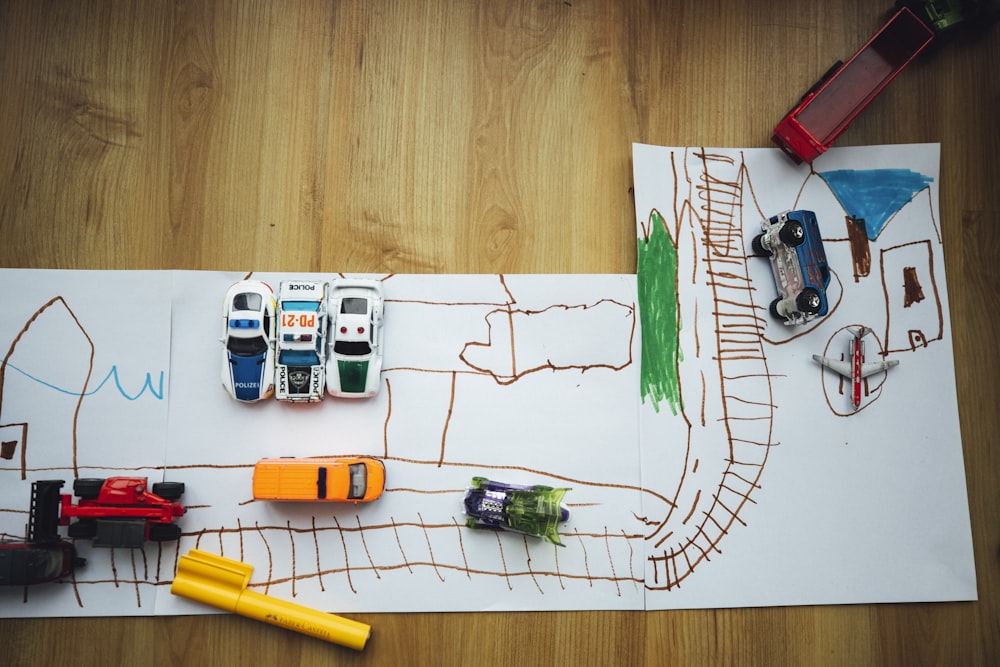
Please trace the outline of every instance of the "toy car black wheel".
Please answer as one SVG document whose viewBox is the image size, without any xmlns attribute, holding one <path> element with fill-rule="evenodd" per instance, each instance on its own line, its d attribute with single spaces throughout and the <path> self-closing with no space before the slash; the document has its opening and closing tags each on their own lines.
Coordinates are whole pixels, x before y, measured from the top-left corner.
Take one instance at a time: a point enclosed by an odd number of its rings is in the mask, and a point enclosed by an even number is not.
<svg viewBox="0 0 1000 667">
<path fill-rule="evenodd" d="M 782 320 L 786 318 L 778 312 L 778 305 L 782 299 L 775 299 L 770 303 L 769 308 L 769 312 L 773 318 Z"/>
<path fill-rule="evenodd" d="M 97 526 L 95 520 L 82 519 L 70 524 L 67 529 L 68 536 L 72 538 L 92 539 L 96 536 L 97 530 Z"/>
<path fill-rule="evenodd" d="M 89 500 L 95 499 L 98 497 L 105 480 L 98 478 L 80 478 L 73 481 L 73 491 L 75 495 L 82 499 Z"/>
<path fill-rule="evenodd" d="M 160 482 L 152 484 L 151 492 L 167 500 L 174 501 L 178 500 L 183 494 L 185 490 L 185 483 L 177 482 Z"/>
<path fill-rule="evenodd" d="M 796 297 L 796 305 L 799 311 L 808 314 L 815 314 L 820 311 L 822 303 L 819 292 L 813 288 L 804 288 Z"/>
<path fill-rule="evenodd" d="M 177 524 L 149 523 L 149 540 L 157 542 L 178 540 L 181 536 L 181 528 Z"/>
<path fill-rule="evenodd" d="M 751 242 L 751 248 L 754 255 L 759 256 L 764 256 L 768 257 L 772 255 L 771 251 L 763 245 L 763 239 L 764 235 L 761 234 L 754 237 Z"/>
<path fill-rule="evenodd" d="M 795 247 L 801 245 L 805 240 L 805 230 L 799 221 L 789 220 L 782 227 L 778 233 L 779 238 L 786 246 Z"/>
</svg>

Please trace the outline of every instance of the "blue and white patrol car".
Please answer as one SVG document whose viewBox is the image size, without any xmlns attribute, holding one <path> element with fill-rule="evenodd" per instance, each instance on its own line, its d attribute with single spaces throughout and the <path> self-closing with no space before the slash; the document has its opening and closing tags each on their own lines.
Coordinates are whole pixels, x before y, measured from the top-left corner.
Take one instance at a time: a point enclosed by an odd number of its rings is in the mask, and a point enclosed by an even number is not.
<svg viewBox="0 0 1000 667">
<path fill-rule="evenodd" d="M 323 281 L 292 280 L 280 282 L 278 298 L 278 322 L 276 338 L 275 396 L 279 400 L 302 402 L 315 402 L 323 399 L 325 390 L 326 337 L 327 317 L 327 283 Z"/>
<path fill-rule="evenodd" d="M 329 310 L 331 323 L 330 340 L 327 364 L 327 390 L 331 395 L 339 397 L 372 397 L 378 392 L 381 380 L 383 333 L 382 326 L 384 302 L 382 285 L 380 280 L 341 278 L 333 281 L 331 285 Z"/>
<path fill-rule="evenodd" d="M 221 380 L 225 390 L 235 399 L 248 402 L 257 401 L 271 396 L 274 391 L 274 369 L 275 300 L 272 289 L 264 282 L 253 280 L 244 280 L 234 284 L 228 289 L 223 302 L 223 351 Z"/>
</svg>

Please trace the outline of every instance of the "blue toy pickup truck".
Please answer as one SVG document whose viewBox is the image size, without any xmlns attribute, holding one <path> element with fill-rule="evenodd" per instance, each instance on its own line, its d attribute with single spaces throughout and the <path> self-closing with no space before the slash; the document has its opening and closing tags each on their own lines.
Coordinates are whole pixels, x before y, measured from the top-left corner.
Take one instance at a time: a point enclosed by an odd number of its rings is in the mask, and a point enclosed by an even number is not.
<svg viewBox="0 0 1000 667">
<path fill-rule="evenodd" d="M 779 297 L 771 302 L 769 309 L 772 316 L 788 325 L 802 324 L 829 312 L 826 291 L 830 281 L 830 273 L 815 212 L 804 210 L 785 212 L 761 222 L 762 233 L 754 237 L 751 244 L 753 254 L 769 258 Z"/>
</svg>

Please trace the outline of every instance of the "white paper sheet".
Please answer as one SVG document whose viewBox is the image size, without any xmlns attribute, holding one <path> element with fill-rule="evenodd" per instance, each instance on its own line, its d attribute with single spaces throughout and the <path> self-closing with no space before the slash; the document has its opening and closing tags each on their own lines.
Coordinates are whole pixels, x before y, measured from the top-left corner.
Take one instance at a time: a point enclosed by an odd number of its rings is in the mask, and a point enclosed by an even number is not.
<svg viewBox="0 0 1000 667">
<path fill-rule="evenodd" d="M 641 506 L 636 406 L 637 366 L 633 344 L 638 342 L 634 276 L 392 276 L 384 279 L 386 301 L 383 388 L 373 400 L 325 400 L 317 405 L 237 404 L 220 388 L 221 295 L 240 275 L 203 272 L 169 272 L 149 275 L 3 271 L 3 280 L 16 294 L 28 282 L 39 288 L 6 325 L 12 338 L 37 305 L 60 293 L 68 303 L 78 304 L 78 291 L 101 293 L 92 283 L 130 283 L 133 297 L 121 300 L 119 314 L 136 323 L 155 323 L 160 337 L 142 336 L 142 324 L 122 344 L 116 328 L 90 334 L 96 349 L 106 350 L 121 367 L 126 359 L 141 359 L 139 379 L 148 368 L 167 375 L 165 398 L 156 400 L 160 421 L 143 421 L 132 414 L 142 405 L 119 396 L 89 417 L 86 438 L 105 443 L 103 450 L 80 447 L 81 457 L 104 463 L 83 476 L 113 475 L 122 455 L 149 476 L 186 483 L 182 540 L 138 549 L 93 549 L 86 540 L 76 543 L 88 562 L 73 581 L 2 592 L 0 613 L 8 616 L 203 613 L 209 609 L 166 593 L 178 556 L 196 547 L 255 565 L 254 589 L 324 610 L 381 611 L 643 608 L 642 539 L 634 525 Z M 253 502 L 250 487 L 253 463 L 262 457 L 349 454 L 374 454 L 387 462 L 387 490 L 381 499 L 367 506 Z M 564 549 L 521 535 L 467 530 L 461 502 L 474 474 L 512 483 L 566 485 L 570 519 L 561 529 Z M 54 456 L 43 463 L 32 454 L 23 483 L 15 460 L 1 462 L 0 515 L 6 534 L 23 537 L 31 479 L 73 476 L 66 456 Z M 147 425 L 150 439 L 99 436 L 120 420 Z M 100 301 L 74 308 L 81 321 L 100 320 L 104 309 Z M 70 407 L 36 417 L 67 426 L 73 419 Z M 47 381 L 53 369 L 41 366 L 34 382 Z M 273 285 L 288 275 L 254 274 Z M 79 412 L 90 414 L 92 397 L 86 397 Z M 39 384 L 41 402 L 54 390 Z M 45 340 L 54 344 L 61 334 L 55 330 Z M 121 446 L 139 440 L 147 449 Z"/>
<path fill-rule="evenodd" d="M 938 145 L 920 145 L 833 149 L 813 164 L 796 167 L 777 149 L 671 148 L 637 145 L 633 149 L 637 226 L 641 255 L 653 227 L 668 230 L 677 254 L 676 283 L 680 347 L 676 367 L 681 400 L 658 399 L 646 389 L 640 412 L 644 487 L 671 488 L 677 503 L 645 514 L 663 524 L 649 534 L 646 608 L 741 606 L 976 599 L 976 587 L 955 388 L 950 325 L 938 210 Z M 798 208 L 816 212 L 833 276 L 829 291 L 831 313 L 800 327 L 789 327 L 771 318 L 766 308 L 777 295 L 768 260 L 749 256 L 749 243 L 764 218 Z M 850 406 L 850 383 L 813 362 L 812 355 L 846 356 L 850 333 L 844 328 L 861 324 L 874 328 L 868 360 L 875 360 L 876 342 L 901 364 L 868 380 L 860 411 Z M 847 216 L 866 217 L 867 239 L 851 244 Z M 662 279 L 662 266 L 640 263 L 639 288 Z M 903 290 L 906 270 L 921 290 Z"/>
</svg>

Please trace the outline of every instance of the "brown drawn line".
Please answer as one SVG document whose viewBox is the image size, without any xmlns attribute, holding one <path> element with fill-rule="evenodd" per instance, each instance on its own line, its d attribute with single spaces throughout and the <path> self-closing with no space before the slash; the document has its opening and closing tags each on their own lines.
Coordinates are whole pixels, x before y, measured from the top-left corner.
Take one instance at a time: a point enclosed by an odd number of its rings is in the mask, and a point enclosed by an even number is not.
<svg viewBox="0 0 1000 667">
<path fill-rule="evenodd" d="M 424 522 L 420 512 L 417 513 L 428 550 L 428 553 L 435 572 L 442 584 L 445 580 L 441 575 L 436 565 L 433 550 L 429 536 L 427 525 Z"/>
<path fill-rule="evenodd" d="M 365 535 L 363 527 L 360 521 L 360 517 L 355 514 L 355 518 L 358 524 L 358 533 L 367 558 L 377 579 L 381 579 L 381 575 L 376 567 L 372 558 L 371 553 L 365 539 Z M 317 544 L 317 568 L 319 565 L 319 552 L 318 541 Z"/>
<path fill-rule="evenodd" d="M 482 375 L 484 373 L 467 370 L 458 370 L 430 369 L 411 366 L 396 366 L 392 367 L 383 367 L 382 373 L 413 372 L 428 375 L 435 375 L 452 374 L 476 376 Z"/>
<path fill-rule="evenodd" d="M 744 404 L 770 408 L 777 408 L 774 404 L 761 401 L 754 401 L 747 399 L 742 398 L 727 394 L 724 397 Z"/>
<path fill-rule="evenodd" d="M 297 563 L 295 545 L 294 534 L 293 534 L 290 520 L 286 520 L 286 532 L 290 546 L 291 556 L 291 568 L 292 572 L 291 593 L 291 597 L 297 597 L 297 594 L 295 586 Z M 221 538 L 220 540 L 220 551 L 221 549 Z M 334 520 L 336 521 L 336 516 L 334 516 Z"/>
<path fill-rule="evenodd" d="M 71 574 L 72 589 L 79 608 L 84 608 L 77 580 L 77 568 L 74 568 Z M 25 602 L 27 602 L 27 587 L 25 587 Z"/>
<path fill-rule="evenodd" d="M 10 358 L 21 339 L 41 314 L 56 302 L 60 302 L 66 310 L 86 340 L 90 349 L 87 374 L 82 388 L 79 393 L 74 412 L 72 432 L 72 454 L 74 477 L 79 477 L 77 463 L 77 447 L 78 443 L 77 430 L 79 414 L 93 370 L 93 363 L 95 351 L 94 345 L 89 335 L 73 311 L 68 305 L 61 295 L 51 299 L 32 314 L 19 331 L 12 342 L 0 365 L 0 409 L 2 409 L 6 369 Z M 21 456 L 21 479 L 26 480 L 26 434 L 22 439 Z"/>
<path fill-rule="evenodd" d="M 454 528 L 456 518 L 452 517 L 452 523 L 429 523 L 421 521 L 401 522 L 393 520 L 391 523 L 371 524 L 357 528 L 339 525 L 315 528 L 310 527 L 300 528 L 287 525 L 264 525 L 256 524 L 254 528 L 227 528 L 215 529 L 211 532 L 221 535 L 235 533 L 239 530 L 258 532 L 278 532 L 282 534 L 311 534 L 315 531 L 317 533 L 336 532 L 340 534 L 377 531 L 403 527 L 436 530 Z M 577 529 L 576 534 L 583 537 L 598 538 L 603 538 L 605 533 L 593 533 L 581 532 Z M 645 539 L 641 533 L 625 534 L 626 539 Z M 197 537 L 201 533 L 195 532 L 183 534 Z M 617 540 L 617 535 L 613 536 Z"/>
<path fill-rule="evenodd" d="M 346 542 L 346 538 L 336 515 L 333 516 L 333 517 L 341 542 L 344 558 L 344 572 L 346 576 L 347 582 L 351 592 L 356 594 L 357 592 L 354 586 L 351 574 L 351 568 L 350 559 Z M 319 576 L 319 571 L 316 575 Z"/>
<path fill-rule="evenodd" d="M 237 516 L 238 543 L 239 547 L 238 546 L 239 559 L 241 562 L 245 562 L 244 539 L 244 532 L 241 521 L 240 517 Z"/>
<path fill-rule="evenodd" d="M 452 467 L 475 468 L 483 470 L 498 470 L 524 472 L 536 475 L 546 476 L 554 479 L 573 484 L 599 488 L 627 490 L 641 492 L 656 498 L 666 504 L 672 507 L 674 503 L 658 493 L 641 486 L 611 483 L 601 483 L 550 473 L 543 470 L 513 465 L 477 464 L 461 462 L 445 462 L 440 465 L 435 461 L 431 461 L 393 456 L 389 456 L 384 460 L 401 462 L 419 465 L 429 465 L 437 467 Z"/>
<path fill-rule="evenodd" d="M 606 524 L 604 527 L 604 540 L 612 576 L 615 581 L 617 597 L 621 597 L 622 595 L 621 587 L 617 580 L 617 575 L 612 552 L 610 545 L 610 541 Z"/>
<path fill-rule="evenodd" d="M 110 560 L 112 575 L 112 579 L 115 588 L 120 588 L 120 581 L 117 568 L 116 555 L 116 549 L 112 548 L 110 551 Z"/>
<path fill-rule="evenodd" d="M 506 283 L 506 279 L 505 274 L 499 274 L 498 277 L 500 283 L 504 291 L 508 295 L 508 304 L 516 303 L 517 301 Z"/>
<path fill-rule="evenodd" d="M 130 553 L 132 573 L 133 578 L 138 579 L 139 576 L 136 563 L 135 554 L 136 549 L 130 549 Z M 141 609 L 142 605 L 139 585 L 135 583 L 134 588 L 136 599 L 136 607 Z"/>
<path fill-rule="evenodd" d="M 407 557 L 403 548 L 399 534 L 397 524 L 393 517 L 390 517 L 391 525 L 395 535 L 397 544 L 405 566 L 407 567 L 408 571 L 412 574 L 413 570 L 410 568 Z"/>
<path fill-rule="evenodd" d="M 446 494 L 451 495 L 459 493 L 463 493 L 468 489 L 418 489 L 410 487 L 395 487 L 385 489 L 385 493 L 413 493 L 423 495 L 437 495 Z"/>
<path fill-rule="evenodd" d="M 540 310 L 517 309 L 513 310 L 510 305 L 490 311 L 483 316 L 487 330 L 487 342 L 471 341 L 465 344 L 459 356 L 460 360 L 470 368 L 493 379 L 497 384 L 504 386 L 512 384 L 526 376 L 544 370 L 560 371 L 565 370 L 579 370 L 583 372 L 598 368 L 605 368 L 616 371 L 620 371 L 633 363 L 631 345 L 629 349 L 628 360 L 620 365 L 604 364 L 576 365 L 557 366 L 550 361 L 524 371 L 517 371 L 516 364 L 512 358 L 512 376 L 498 375 L 494 370 L 477 366 L 467 359 L 466 352 L 473 347 L 492 347 L 493 326 L 490 320 L 491 316 L 501 313 L 507 318 L 511 337 L 511 355 L 515 354 L 513 347 L 513 315 L 517 314 L 529 316 L 541 314 L 557 309 L 565 311 L 574 310 L 587 310 L 605 303 L 613 303 L 629 311 L 632 318 L 632 334 L 630 338 L 634 338 L 635 323 L 635 303 L 629 305 L 611 298 L 603 298 L 593 303 L 573 306 L 561 304 L 548 306 Z"/>
<path fill-rule="evenodd" d="M 565 582 L 563 580 L 559 559 L 559 549 L 555 549 L 554 554 L 555 575 L 559 584 L 561 590 L 566 590 Z"/>
<path fill-rule="evenodd" d="M 760 485 L 748 484 L 748 491 L 742 492 L 737 490 L 724 483 L 719 485 L 719 489 L 724 489 L 739 497 L 743 498 L 750 503 L 757 504 L 756 500 L 749 497 L 750 493 L 755 489 L 759 489 Z M 734 517 L 746 526 L 746 523 L 739 519 L 739 517 Z M 728 470 L 727 475 L 728 477 Z"/>
<path fill-rule="evenodd" d="M 447 435 L 454 408 L 456 381 L 456 374 L 452 373 L 451 378 L 449 402 L 441 436 L 441 441 L 439 458 L 437 464 L 439 468 L 443 465 L 445 456 L 445 451 Z"/>
<path fill-rule="evenodd" d="M 531 566 L 531 553 L 528 547 L 528 539 L 526 536 L 522 536 L 522 541 L 525 552 L 525 561 L 532 580 L 539 594 L 544 595 L 545 593 L 540 585 L 537 577 L 535 576 Z"/>
<path fill-rule="evenodd" d="M 705 427 L 707 423 L 706 418 L 707 396 L 707 385 L 705 376 L 703 370 L 699 370 L 700 378 L 701 399 L 700 418 L 700 423 L 701 427 Z"/>
<path fill-rule="evenodd" d="M 157 552 L 157 556 L 155 568 L 155 572 L 153 577 L 158 580 L 161 574 L 163 554 L 163 544 L 159 542 Z M 147 571 L 146 576 L 147 580 L 149 576 Z"/>
<path fill-rule="evenodd" d="M 696 495 L 689 512 L 685 517 L 682 522 L 683 525 L 686 525 L 694 513 L 700 499 L 701 489 L 697 489 Z"/>
<path fill-rule="evenodd" d="M 749 486 L 759 489 L 760 485 L 747 479 L 738 473 L 730 469 L 726 470 L 726 475 L 730 475 L 735 477 L 745 483 Z M 752 443 L 755 444 L 764 444 L 762 443 Z"/>
<path fill-rule="evenodd" d="M 737 513 L 730 508 L 720 499 L 718 494 L 714 494 L 714 499 L 716 503 L 724 509 L 731 514 L 732 518 L 739 522 L 741 525 L 745 526 L 748 524 L 740 518 Z M 732 492 L 740 497 L 746 497 L 734 491 Z M 728 490 L 732 491 L 732 489 L 728 489 Z"/>
<path fill-rule="evenodd" d="M 561 577 L 570 580 L 596 582 L 618 583 L 622 582 L 643 583 L 641 579 L 634 578 L 603 576 L 594 576 L 561 572 L 554 570 L 517 570 L 504 572 L 480 569 L 470 569 L 469 573 L 486 576 L 502 577 L 508 580 L 526 577 Z M 281 577 L 264 581 L 253 581 L 248 584 L 248 588 L 267 588 L 290 583 L 290 577 Z M 158 587 L 165 587 L 172 585 L 172 580 L 160 581 L 134 581 L 120 578 L 119 583 L 126 585 L 138 585 Z M 413 566 L 431 568 L 434 564 L 422 561 L 414 561 L 407 564 L 381 565 L 380 568 L 387 571 L 399 570 Z M 78 582 L 80 586 L 105 585 L 113 583 L 113 579 L 94 579 Z M 437 567 L 446 570 L 461 572 L 465 570 L 461 565 L 438 563 Z M 344 573 L 344 568 L 331 568 L 323 571 L 322 576 L 331 576 Z M 314 572 L 298 576 L 299 582 L 311 580 L 317 576 Z M 351 567 L 354 572 L 366 572 L 369 568 Z M 69 581 L 62 584 L 67 586 Z M 52 585 L 59 585 L 58 581 Z"/>
<path fill-rule="evenodd" d="M 668 568 L 672 567 L 674 579 L 678 588 L 682 578 L 678 569 L 677 564 L 677 554 L 672 552 L 672 557 L 667 563 Z"/>
<path fill-rule="evenodd" d="M 529 578 L 533 575 L 537 577 L 561 577 L 569 580 L 589 582 L 592 588 L 595 582 L 619 583 L 624 581 L 637 584 L 642 583 L 642 579 L 633 579 L 622 577 L 613 577 L 605 575 L 595 576 L 544 570 L 525 570 L 503 571 L 476 569 L 470 569 L 473 574 L 507 579 L 509 590 L 513 590 L 512 578 Z M 378 566 L 385 571 L 393 571 L 411 567 L 431 568 L 434 564 L 426 561 L 413 561 L 407 564 L 392 564 Z M 282 577 L 265 582 L 250 582 L 247 588 L 258 588 L 264 586 L 277 586 L 289 583 L 289 577 Z M 438 563 L 437 567 L 450 571 L 461 572 L 465 570 L 461 565 L 445 563 Z M 323 576 L 331 576 L 344 573 L 342 568 L 332 568 L 323 571 Z M 169 580 L 165 582 L 141 582 L 156 586 L 171 585 Z M 368 571 L 367 567 L 352 567 L 355 573 Z M 311 573 L 300 577 L 301 581 L 312 579 L 316 575 Z M 82 583 L 90 584 L 108 583 L 96 580 Z"/>
<path fill-rule="evenodd" d="M 691 562 L 689 556 L 688 558 L 687 550 L 682 550 L 681 552 L 685 559 L 685 562 L 687 566 L 687 571 L 693 571 L 694 567 Z"/>
<path fill-rule="evenodd" d="M 627 561 L 629 565 L 629 577 L 635 580 L 634 562 L 633 564 L 634 554 L 634 549 L 632 548 L 632 544 L 630 540 L 629 540 L 622 529 L 622 536 L 626 538 L 626 544 L 629 550 Z"/>
<path fill-rule="evenodd" d="M 694 325 L 693 335 L 694 333 L 695 347 L 695 358 L 701 358 L 701 350 L 700 333 L 698 327 Z M 694 306 L 694 320 L 697 324 L 699 312 L 700 302 L 696 300 Z"/>
<path fill-rule="evenodd" d="M 470 572 L 467 556 L 464 547 L 464 543 L 462 535 L 463 531 L 457 521 L 453 518 L 454 526 L 455 526 L 459 544 L 459 550 L 461 554 L 467 579 L 471 580 L 471 570 Z"/>
<path fill-rule="evenodd" d="M 583 554 L 584 569 L 586 573 L 586 578 L 588 581 L 591 588 L 593 588 L 594 579 L 591 575 L 589 564 L 589 555 L 585 544 L 578 530 L 574 529 L 574 534 L 577 538 L 580 544 Z"/>
<path fill-rule="evenodd" d="M 509 304 L 495 302 L 477 302 L 473 301 L 467 302 L 445 302 L 414 299 L 385 299 L 385 303 L 401 303 L 419 305 L 454 307 L 488 307 L 503 308 Z"/>
<path fill-rule="evenodd" d="M 503 575 L 507 584 L 508 590 L 513 590 L 512 584 L 510 578 L 510 574 L 507 566 L 504 552 L 502 542 L 499 535 L 499 531 L 495 534 L 503 571 Z"/>
<path fill-rule="evenodd" d="M 392 394 L 391 383 L 388 376 L 385 381 L 386 387 L 387 403 L 386 414 L 383 425 L 383 456 L 388 457 L 388 429 L 392 411 Z"/>
<path fill-rule="evenodd" d="M 273 557 L 271 549 L 266 537 L 258 522 L 255 522 L 255 528 L 265 547 L 267 555 L 267 562 L 268 568 L 267 581 L 269 582 L 273 575 Z M 265 588 L 265 595 L 269 590 L 269 583 Z"/>
</svg>

